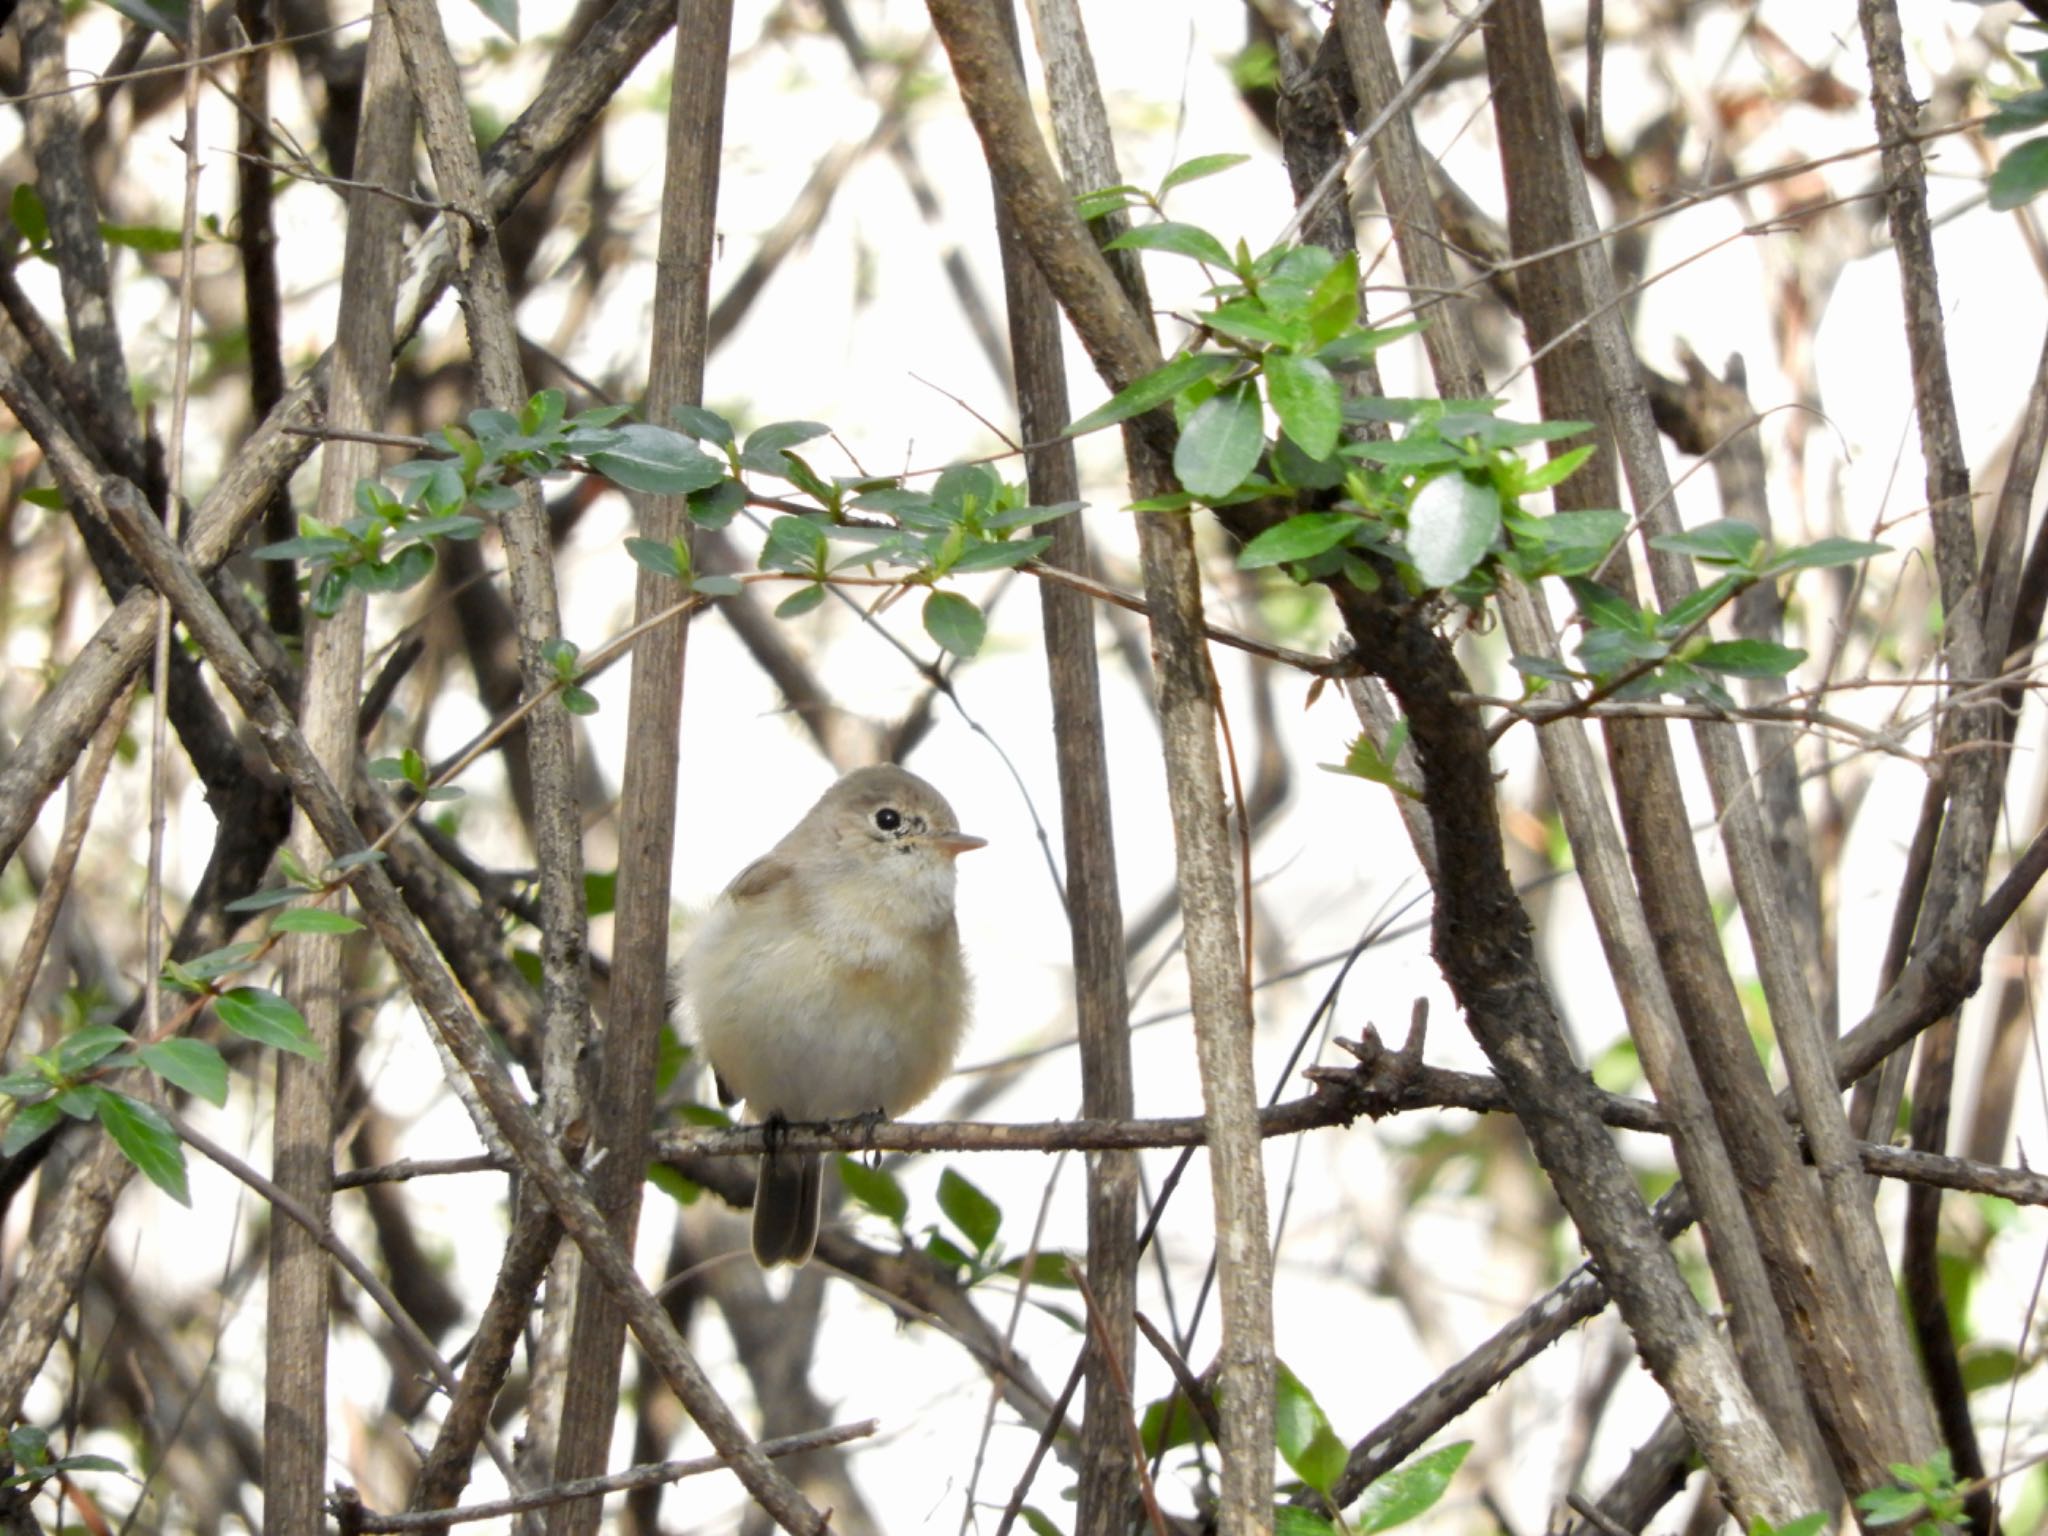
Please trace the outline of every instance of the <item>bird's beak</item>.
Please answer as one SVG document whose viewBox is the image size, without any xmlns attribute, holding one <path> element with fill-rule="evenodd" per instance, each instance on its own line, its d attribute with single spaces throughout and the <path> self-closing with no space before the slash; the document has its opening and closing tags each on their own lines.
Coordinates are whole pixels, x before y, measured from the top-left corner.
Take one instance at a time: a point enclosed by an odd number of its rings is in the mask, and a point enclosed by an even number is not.
<svg viewBox="0 0 2048 1536">
<path fill-rule="evenodd" d="M 956 831 L 931 834 L 925 839 L 929 844 L 949 856 L 954 856 L 987 846 L 987 839 Z"/>
</svg>

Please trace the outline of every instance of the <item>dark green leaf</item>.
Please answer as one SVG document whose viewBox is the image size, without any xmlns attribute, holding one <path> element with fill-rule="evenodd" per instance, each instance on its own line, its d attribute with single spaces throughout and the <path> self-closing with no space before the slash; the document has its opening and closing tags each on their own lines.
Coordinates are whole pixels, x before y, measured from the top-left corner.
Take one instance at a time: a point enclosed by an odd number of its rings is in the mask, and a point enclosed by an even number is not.
<svg viewBox="0 0 2048 1536">
<path fill-rule="evenodd" d="M 1148 1456 L 1158 1456 L 1179 1447 L 1207 1441 L 1209 1437 L 1201 1417 L 1185 1396 L 1176 1390 L 1166 1398 L 1154 1401 L 1147 1406 L 1140 1423 L 1140 1437 Z"/>
<path fill-rule="evenodd" d="M 7 1432 L 8 1450 L 13 1459 L 24 1465 L 41 1467 L 49 1462 L 47 1432 L 36 1426 L 22 1425 Z"/>
<path fill-rule="evenodd" d="M 1424 584 L 1434 588 L 1448 587 L 1462 578 L 1482 560 L 1501 531 L 1501 508 L 1498 494 L 1491 482 L 1476 482 L 1453 470 L 1427 482 L 1416 491 L 1408 511 L 1407 552 Z"/>
<path fill-rule="evenodd" d="M 817 521 L 790 513 L 779 517 L 771 525 L 758 562 L 763 569 L 807 573 L 821 570 L 828 555 L 826 533 Z"/>
<path fill-rule="evenodd" d="M 977 511 L 985 511 L 995 503 L 1003 488 L 1001 478 L 986 464 L 953 465 L 940 474 L 930 493 L 930 505 L 956 518 L 964 516 L 970 497 Z"/>
<path fill-rule="evenodd" d="M 1691 665 L 1706 671 L 1747 678 L 1775 678 L 1783 676 L 1806 659 L 1807 651 L 1759 639 L 1740 639 L 1710 644 L 1695 652 L 1685 653 L 1685 660 Z"/>
<path fill-rule="evenodd" d="M 858 1159 L 841 1154 L 836 1161 L 842 1184 L 850 1197 L 900 1230 L 904 1226 L 909 1210 L 908 1197 L 893 1174 L 881 1168 L 871 1168 Z"/>
<path fill-rule="evenodd" d="M 49 510 L 63 511 L 67 504 L 62 491 L 55 487 L 28 487 L 21 492 L 22 499 L 30 504 Z"/>
<path fill-rule="evenodd" d="M 1520 673 L 1526 676 L 1566 684 L 1579 680 L 1577 674 L 1561 662 L 1542 656 L 1517 654 L 1510 658 L 1511 665 Z"/>
<path fill-rule="evenodd" d="M 306 894 L 304 888 L 293 885 L 283 885 L 264 888 L 226 904 L 225 910 L 232 912 L 252 912 L 285 904 Z M 195 962 L 187 962 L 189 970 Z"/>
<path fill-rule="evenodd" d="M 1729 518 L 1714 521 L 1680 533 L 1656 536 L 1649 541 L 1652 547 L 1664 551 L 1689 555 L 1707 564 L 1741 567 L 1749 566 L 1763 543 L 1763 536 L 1757 528 L 1742 520 Z"/>
<path fill-rule="evenodd" d="M 177 45 L 182 47 L 187 35 L 187 6 L 178 0 L 104 0 L 110 8 L 137 24 L 160 33 Z"/>
<path fill-rule="evenodd" d="M 66 1472 L 93 1471 L 127 1473 L 128 1469 L 122 1462 L 106 1456 L 93 1454 L 80 1454 L 60 1458 L 52 1463 L 50 1470 Z"/>
<path fill-rule="evenodd" d="M 969 545 L 952 565 L 954 572 L 971 572 L 1014 567 L 1039 556 L 1052 544 L 1050 536 L 999 542 L 986 542 Z"/>
<path fill-rule="evenodd" d="M 1825 1512 L 1816 1511 L 1800 1517 L 1781 1526 L 1773 1526 L 1761 1517 L 1753 1521 L 1749 1529 L 1749 1536 L 1824 1536 L 1828 1517 Z"/>
<path fill-rule="evenodd" d="M 695 577 L 690 584 L 690 591 L 703 596 L 716 598 L 733 596 L 743 590 L 743 584 L 736 576 L 715 574 Z"/>
<path fill-rule="evenodd" d="M 658 1162 L 647 1165 L 647 1179 L 681 1206 L 691 1206 L 702 1195 L 702 1187 L 675 1168 L 667 1164 Z"/>
<path fill-rule="evenodd" d="M 746 489 L 738 480 L 726 479 L 705 490 L 694 493 L 688 498 L 687 513 L 693 524 L 712 529 L 723 529 L 747 503 Z"/>
<path fill-rule="evenodd" d="M 388 560 L 363 562 L 351 568 L 350 575 L 356 585 L 366 591 L 389 593 L 401 592 L 417 584 L 433 571 L 436 559 L 433 549 L 426 544 L 408 544 L 401 548 Z"/>
<path fill-rule="evenodd" d="M 1311 558 L 1345 542 L 1366 520 L 1353 514 L 1321 511 L 1298 514 L 1258 535 L 1240 551 L 1237 562 L 1240 569 L 1252 569 Z"/>
<path fill-rule="evenodd" d="M 1312 459 L 1322 460 L 1335 451 L 1342 420 L 1340 388 L 1333 374 L 1318 360 L 1281 353 L 1268 354 L 1264 363 L 1270 401 L 1285 433 Z"/>
<path fill-rule="evenodd" d="M 1767 568 L 1766 574 L 1775 575 L 1789 571 L 1830 567 L 1856 563 L 1889 552 L 1890 546 L 1884 544 L 1840 538 L 1825 538 L 1804 546 L 1780 551 Z"/>
<path fill-rule="evenodd" d="M 1581 578 L 1572 578 L 1567 584 L 1581 613 L 1589 623 L 1605 629 L 1618 629 L 1640 633 L 1643 627 L 1642 612 L 1624 597 L 1604 585 Z"/>
<path fill-rule="evenodd" d="M 976 1186 L 953 1168 L 949 1167 L 942 1172 L 937 1194 L 940 1209 L 974 1247 L 976 1254 L 986 1254 L 999 1232 L 1002 1218 L 1000 1207 Z"/>
<path fill-rule="evenodd" d="M 1222 496 L 1234 490 L 1254 470 L 1264 445 L 1263 415 L 1257 392 L 1248 380 L 1215 394 L 1194 411 L 1181 434 L 1173 458 L 1174 471 L 1184 487 L 1196 497 Z"/>
<path fill-rule="evenodd" d="M 335 877 L 364 864 L 384 862 L 388 856 L 381 850 L 365 848 L 341 856 L 330 863 L 324 873 L 329 878 Z"/>
<path fill-rule="evenodd" d="M 210 1044 L 190 1039 L 172 1038 L 146 1044 L 136 1052 L 142 1064 L 169 1083 L 218 1107 L 225 1105 L 228 1083 L 227 1067 L 219 1052 Z"/>
<path fill-rule="evenodd" d="M 1997 108 L 1983 124 L 1983 131 L 1989 136 L 2001 136 L 2048 124 L 2048 90 L 2033 90 L 1998 103 Z"/>
<path fill-rule="evenodd" d="M 352 552 L 355 546 L 348 539 L 332 536 L 309 536 L 296 538 L 262 546 L 253 551 L 255 558 L 262 560 L 326 559 Z"/>
<path fill-rule="evenodd" d="M 2024 141 L 2005 152 L 1991 176 L 1989 186 L 1989 202 L 1993 211 L 2006 211 L 2029 202 L 2048 186 L 2048 135 Z"/>
<path fill-rule="evenodd" d="M 55 1099 L 46 1099 L 36 1103 L 21 1105 L 15 1112 L 0 1140 L 0 1156 L 13 1157 L 54 1127 L 65 1115 Z"/>
<path fill-rule="evenodd" d="M 271 932 L 318 934 L 343 934 L 361 931 L 363 923 L 344 913 L 327 908 L 308 907 L 293 909 L 279 913 L 271 922 Z"/>
<path fill-rule="evenodd" d="M 1019 1507 L 1019 1514 L 1031 1532 L 1033 1536 L 1064 1536 L 1057 1525 L 1034 1506 L 1024 1505 Z"/>
<path fill-rule="evenodd" d="M 1431 435 L 1422 435 L 1387 441 L 1367 440 L 1346 444 L 1343 450 L 1344 456 L 1401 468 L 1424 468 L 1459 462 L 1467 457 L 1465 449 Z"/>
<path fill-rule="evenodd" d="M 973 1269 L 973 1258 L 952 1241 L 939 1233 L 936 1229 L 931 1229 L 926 1238 L 923 1250 L 936 1261 L 954 1270 L 964 1272 Z"/>
<path fill-rule="evenodd" d="M 1214 235 L 1193 225 L 1164 221 L 1134 227 L 1106 244 L 1106 249 L 1158 250 L 1185 256 L 1206 264 L 1227 269 L 1234 267 L 1230 255 Z"/>
<path fill-rule="evenodd" d="M 635 563 L 656 574 L 681 580 L 683 574 L 676 549 L 672 544 L 642 537 L 627 537 L 625 547 Z"/>
<path fill-rule="evenodd" d="M 1123 185 L 1082 193 L 1075 198 L 1076 211 L 1084 221 L 1091 221 L 1121 210 L 1143 200 L 1142 191 L 1134 186 Z"/>
<path fill-rule="evenodd" d="M 597 699 L 585 689 L 579 686 L 571 685 L 563 688 L 561 692 L 561 704 L 571 715 L 588 716 L 597 713 L 600 707 Z"/>
<path fill-rule="evenodd" d="M 164 254 L 179 251 L 183 244 L 181 231 L 165 227 L 141 225 L 120 225 L 102 221 L 99 226 L 101 237 L 109 244 L 149 254 Z"/>
<path fill-rule="evenodd" d="M 1563 576 L 1581 575 L 1596 568 L 1629 526 L 1628 514 L 1616 510 L 1559 511 L 1537 521 L 1536 532 L 1542 543 L 1551 573 Z"/>
<path fill-rule="evenodd" d="M 1283 435 L 1276 441 L 1272 464 L 1276 477 L 1288 486 L 1314 490 L 1331 489 L 1343 483 L 1348 466 L 1340 456 L 1329 456 L 1319 460 L 1312 460 L 1297 446 L 1291 437 Z"/>
<path fill-rule="evenodd" d="M 1262 346 L 1301 347 L 1311 340 L 1307 321 L 1299 319 L 1285 319 L 1275 316 L 1255 299 L 1229 301 L 1201 318 L 1217 334 Z"/>
<path fill-rule="evenodd" d="M 684 404 L 673 408 L 670 415 L 674 425 L 695 438 L 723 445 L 732 443 L 735 435 L 731 424 L 719 413 L 697 405 Z"/>
<path fill-rule="evenodd" d="M 1034 1256 L 1029 1267 L 1029 1280 L 1032 1285 L 1071 1289 L 1077 1288 L 1071 1265 L 1066 1255 L 1061 1252 L 1042 1252 Z M 999 1272 L 1013 1278 L 1023 1278 L 1026 1270 L 1025 1259 L 1021 1256 L 1000 1267 Z"/>
<path fill-rule="evenodd" d="M 928 597 L 922 609 L 922 622 L 929 636 L 947 651 L 964 659 L 972 658 L 980 649 L 985 637 L 986 621 L 979 608 L 971 601 L 954 593 L 935 590 Z"/>
<path fill-rule="evenodd" d="M 741 450 L 741 462 L 747 467 L 766 473 L 784 475 L 787 469 L 781 451 L 828 434 L 831 428 L 821 423 L 802 421 L 791 421 L 766 425 L 749 434 Z"/>
<path fill-rule="evenodd" d="M 1373 360 L 1379 350 L 1396 340 L 1424 329 L 1423 322 L 1412 322 L 1403 325 L 1373 330 L 1355 330 L 1338 336 L 1320 348 L 1317 357 L 1335 371 L 1357 371 Z M 1405 421 L 1410 417 L 1376 418 Z"/>
<path fill-rule="evenodd" d="M 1746 577 L 1732 573 L 1723 576 L 1675 604 L 1663 614 L 1659 623 L 1659 632 L 1668 637 L 1673 637 L 1687 630 L 1717 610 L 1746 584 Z"/>
<path fill-rule="evenodd" d="M 98 1118 L 119 1148 L 136 1168 L 180 1204 L 190 1206 L 189 1190 L 181 1141 L 160 1112 L 152 1106 L 108 1090 L 99 1097 Z"/>
<path fill-rule="evenodd" d="M 821 583 L 814 583 L 799 588 L 783 600 L 774 611 L 777 618 L 787 619 L 798 617 L 816 608 L 824 601 L 827 588 Z"/>
<path fill-rule="evenodd" d="M 16 185 L 10 197 L 10 220 L 32 247 L 48 244 L 49 238 L 46 212 L 35 183 L 24 181 Z"/>
<path fill-rule="evenodd" d="M 1175 187 L 1216 174 L 1249 160 L 1249 155 L 1238 153 L 1218 153 L 1191 158 L 1172 169 L 1161 181 L 1156 194 L 1161 199 Z"/>
<path fill-rule="evenodd" d="M 519 24 L 517 0 L 473 0 L 479 10 L 495 25 L 516 43 L 519 39 Z"/>
<path fill-rule="evenodd" d="M 1413 1520 L 1437 1504 L 1471 1447 L 1471 1441 L 1453 1443 L 1418 1457 L 1371 1483 L 1353 1511 L 1352 1522 L 1359 1536 L 1369 1536 Z"/>
<path fill-rule="evenodd" d="M 115 1051 L 133 1043 L 133 1035 L 111 1024 L 88 1024 L 65 1037 L 57 1047 L 56 1058 L 60 1071 L 67 1076 L 75 1076 Z"/>
<path fill-rule="evenodd" d="M 1291 1505 L 1279 1505 L 1274 1507 L 1273 1536 L 1332 1536 L 1336 1529 L 1328 1520 L 1309 1509 Z"/>
<path fill-rule="evenodd" d="M 1275 1441 L 1281 1456 L 1291 1470 L 1317 1491 L 1327 1494 L 1343 1471 L 1348 1451 L 1336 1437 L 1324 1413 L 1311 1394 L 1283 1362 L 1277 1368 L 1275 1386 Z"/>
<path fill-rule="evenodd" d="M 268 989 L 242 987 L 231 990 L 216 1000 L 215 1009 L 224 1026 L 242 1037 L 317 1061 L 323 1054 L 299 1012 L 286 1000 Z"/>
<path fill-rule="evenodd" d="M 1062 435 L 1077 436 L 1132 418 L 1163 404 L 1194 383 L 1226 372 L 1237 365 L 1237 360 L 1224 353 L 1183 353 L 1136 381 L 1101 406 L 1070 424 Z"/>
<path fill-rule="evenodd" d="M 629 423 L 616 428 L 623 440 L 619 446 L 588 455 L 589 466 L 626 489 L 653 494 L 681 495 L 707 490 L 728 477 L 726 464 L 704 453 L 690 437 L 680 432 L 643 423 Z"/>
</svg>

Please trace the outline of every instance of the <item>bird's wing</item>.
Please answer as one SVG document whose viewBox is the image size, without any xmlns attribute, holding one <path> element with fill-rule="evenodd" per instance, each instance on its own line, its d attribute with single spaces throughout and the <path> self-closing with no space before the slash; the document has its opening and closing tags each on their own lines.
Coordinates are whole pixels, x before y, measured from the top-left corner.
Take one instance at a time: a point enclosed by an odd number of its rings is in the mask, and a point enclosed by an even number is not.
<svg viewBox="0 0 2048 1536">
<path fill-rule="evenodd" d="M 791 864 L 771 854 L 758 859 L 741 871 L 728 886 L 724 894 L 730 900 L 736 903 L 744 903 L 758 899 L 786 881 L 793 872 Z"/>
</svg>

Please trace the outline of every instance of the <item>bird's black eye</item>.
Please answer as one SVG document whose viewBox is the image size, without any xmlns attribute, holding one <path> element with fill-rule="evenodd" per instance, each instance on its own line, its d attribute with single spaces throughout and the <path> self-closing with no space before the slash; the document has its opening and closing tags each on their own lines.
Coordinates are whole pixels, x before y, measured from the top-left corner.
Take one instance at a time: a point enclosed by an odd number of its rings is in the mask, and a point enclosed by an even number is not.
<svg viewBox="0 0 2048 1536">
<path fill-rule="evenodd" d="M 877 827 L 886 832 L 894 832 L 901 827 L 903 820 L 901 813 L 894 808 L 885 806 L 874 813 L 873 820 Z"/>
</svg>

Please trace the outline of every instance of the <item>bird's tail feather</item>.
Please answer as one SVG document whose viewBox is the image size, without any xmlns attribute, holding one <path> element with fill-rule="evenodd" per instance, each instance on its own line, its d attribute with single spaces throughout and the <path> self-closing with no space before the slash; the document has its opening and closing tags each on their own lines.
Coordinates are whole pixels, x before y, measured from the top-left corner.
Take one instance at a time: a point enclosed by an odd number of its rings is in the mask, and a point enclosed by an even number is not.
<svg viewBox="0 0 2048 1536">
<path fill-rule="evenodd" d="M 812 1257 L 819 1229 L 822 1185 L 822 1157 L 815 1153 L 777 1153 L 764 1154 L 759 1161 L 752 1227 L 752 1252 L 763 1268 L 786 1262 L 800 1267 Z"/>
</svg>

